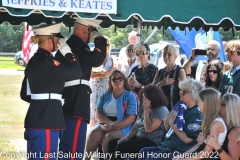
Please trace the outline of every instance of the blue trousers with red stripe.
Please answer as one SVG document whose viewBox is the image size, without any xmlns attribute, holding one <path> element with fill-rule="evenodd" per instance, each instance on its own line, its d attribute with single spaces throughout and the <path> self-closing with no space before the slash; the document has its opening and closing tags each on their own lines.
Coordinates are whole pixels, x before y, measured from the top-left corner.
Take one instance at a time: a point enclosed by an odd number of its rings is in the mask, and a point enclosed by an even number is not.
<svg viewBox="0 0 240 160">
<path fill-rule="evenodd" d="M 58 146 L 59 134 L 59 130 L 41 129 L 25 129 L 24 136 L 25 140 L 27 140 L 27 149 L 28 157 L 26 157 L 30 160 L 56 160 L 58 155 Z"/>
<path fill-rule="evenodd" d="M 79 118 L 71 117 L 66 118 L 65 116 L 65 123 L 67 127 L 67 129 L 66 130 L 62 130 L 60 134 L 60 141 L 59 152 L 64 155 L 72 155 L 70 156 L 66 156 L 62 158 L 60 156 L 59 160 L 82 160 L 84 153 L 85 144 L 86 138 L 87 125 L 87 121 L 83 119 Z"/>
</svg>

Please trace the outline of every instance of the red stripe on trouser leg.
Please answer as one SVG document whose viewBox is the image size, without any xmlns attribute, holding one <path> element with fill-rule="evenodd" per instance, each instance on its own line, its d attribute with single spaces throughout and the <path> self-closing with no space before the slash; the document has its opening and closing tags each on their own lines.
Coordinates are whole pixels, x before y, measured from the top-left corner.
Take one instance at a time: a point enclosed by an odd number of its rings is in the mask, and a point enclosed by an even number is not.
<svg viewBox="0 0 240 160">
<path fill-rule="evenodd" d="M 50 138 L 51 134 L 50 136 L 50 130 L 48 129 L 46 129 L 46 149 L 45 153 L 46 155 L 50 153 Z M 44 160 L 49 160 L 49 156 L 46 156 L 48 157 L 44 158 Z"/>
<path fill-rule="evenodd" d="M 79 135 L 81 123 L 82 119 L 80 118 L 79 118 L 76 124 L 74 136 L 74 138 L 72 150 L 72 155 L 76 155 L 75 154 L 77 147 L 78 135 Z M 74 160 L 76 158 L 71 158 L 71 160 Z"/>
</svg>

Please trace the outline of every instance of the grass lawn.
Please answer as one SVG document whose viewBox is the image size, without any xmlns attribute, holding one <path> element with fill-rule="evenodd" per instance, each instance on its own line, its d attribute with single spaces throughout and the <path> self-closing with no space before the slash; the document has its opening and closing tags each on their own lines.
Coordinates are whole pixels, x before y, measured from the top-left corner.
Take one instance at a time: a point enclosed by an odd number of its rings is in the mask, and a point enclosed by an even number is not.
<svg viewBox="0 0 240 160">
<path fill-rule="evenodd" d="M 11 153 L 15 154 L 17 151 L 21 150 L 20 148 L 16 148 L 16 144 L 12 143 L 18 139 L 23 140 L 24 130 L 23 126 L 24 122 L 25 115 L 28 108 L 28 103 L 25 102 L 20 99 L 20 93 L 21 83 L 23 79 L 23 74 L 21 75 L 14 75 L 8 74 L 6 75 L 0 74 L 0 154 L 0 159 L 3 160 L 9 160 L 9 158 L 3 157 L 7 154 Z M 13 56 L 0 56 L 0 70 L 24 70 L 25 68 L 14 63 L 14 61 Z M 22 158 L 13 158 L 14 160 L 20 159 Z"/>
<path fill-rule="evenodd" d="M 12 69 L 23 70 L 26 68 L 19 65 L 14 63 L 14 57 L 12 56 L 0 56 L 0 69 Z"/>
</svg>

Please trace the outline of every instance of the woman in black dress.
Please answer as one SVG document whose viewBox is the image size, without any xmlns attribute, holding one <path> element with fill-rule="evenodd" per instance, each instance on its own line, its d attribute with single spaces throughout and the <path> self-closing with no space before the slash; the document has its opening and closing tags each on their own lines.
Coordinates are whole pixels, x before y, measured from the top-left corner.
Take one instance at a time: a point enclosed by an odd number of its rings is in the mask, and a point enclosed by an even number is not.
<svg viewBox="0 0 240 160">
<path fill-rule="evenodd" d="M 158 69 L 155 65 L 151 64 L 149 60 L 150 60 L 150 49 L 147 43 L 143 44 L 145 43 L 141 44 L 139 43 L 134 46 L 134 52 L 136 53 L 138 60 L 140 63 L 141 64 L 133 68 L 131 74 L 128 76 L 130 77 L 128 80 L 129 85 L 133 86 L 133 90 L 137 93 L 145 86 L 151 83 L 152 83 L 153 80 Z M 132 75 L 134 71 L 135 77 L 136 78 L 132 78 Z"/>
<path fill-rule="evenodd" d="M 170 112 L 176 103 L 180 100 L 179 89 L 178 85 L 179 81 L 182 81 L 186 79 L 186 74 L 184 69 L 175 63 L 175 61 L 178 55 L 176 48 L 172 45 L 171 44 L 167 44 L 163 49 L 162 51 L 163 53 L 163 59 L 166 66 L 165 68 L 159 70 L 156 75 L 152 83 L 160 87 L 161 87 L 169 101 L 169 103 L 168 108 Z"/>
</svg>

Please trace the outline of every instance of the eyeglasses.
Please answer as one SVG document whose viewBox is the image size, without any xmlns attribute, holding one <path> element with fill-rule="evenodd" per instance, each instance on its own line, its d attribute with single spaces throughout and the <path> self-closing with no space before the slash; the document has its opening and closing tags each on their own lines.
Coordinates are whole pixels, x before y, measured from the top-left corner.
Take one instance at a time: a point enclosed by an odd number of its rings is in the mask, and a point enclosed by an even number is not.
<svg viewBox="0 0 240 160">
<path fill-rule="evenodd" d="M 214 52 L 216 49 L 214 48 L 208 48 L 205 50 Z"/>
<path fill-rule="evenodd" d="M 136 52 L 136 55 L 139 56 L 142 54 L 143 55 L 148 54 L 145 52 Z"/>
<path fill-rule="evenodd" d="M 117 78 L 112 78 L 112 81 L 115 82 L 119 81 L 123 81 L 123 77 L 119 77 Z"/>
<path fill-rule="evenodd" d="M 215 70 L 208 69 L 207 72 L 210 73 L 217 74 L 218 72 L 219 71 Z"/>
<path fill-rule="evenodd" d="M 133 54 L 133 49 L 127 49 L 127 52 L 132 52 Z"/>
<path fill-rule="evenodd" d="M 180 90 L 179 94 L 182 95 L 184 95 L 188 93 L 192 93 L 190 91 L 184 90 Z"/>
</svg>

